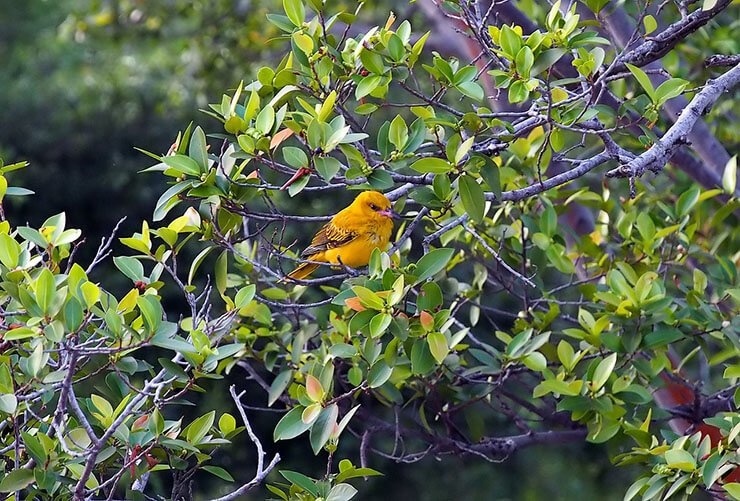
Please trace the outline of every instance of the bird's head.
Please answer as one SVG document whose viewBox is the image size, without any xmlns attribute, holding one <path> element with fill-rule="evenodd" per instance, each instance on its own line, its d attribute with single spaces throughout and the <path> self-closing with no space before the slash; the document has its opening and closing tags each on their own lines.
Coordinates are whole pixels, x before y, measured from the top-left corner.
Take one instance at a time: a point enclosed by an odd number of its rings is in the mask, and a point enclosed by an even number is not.
<svg viewBox="0 0 740 501">
<path fill-rule="evenodd" d="M 376 191 L 364 191 L 357 196 L 352 205 L 368 217 L 373 219 L 377 217 L 395 219 L 399 219 L 402 217 L 393 210 L 390 200 L 382 194 Z"/>
</svg>

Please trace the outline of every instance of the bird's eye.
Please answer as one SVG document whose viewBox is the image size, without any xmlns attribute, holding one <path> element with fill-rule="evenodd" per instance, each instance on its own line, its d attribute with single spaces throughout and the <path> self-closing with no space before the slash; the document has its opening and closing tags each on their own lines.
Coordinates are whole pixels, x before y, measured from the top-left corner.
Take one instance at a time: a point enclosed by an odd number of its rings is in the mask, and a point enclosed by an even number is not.
<svg viewBox="0 0 740 501">
<path fill-rule="evenodd" d="M 375 204 L 371 203 L 370 206 L 371 209 L 375 211 L 379 210 L 378 209 L 378 208 Z"/>
</svg>

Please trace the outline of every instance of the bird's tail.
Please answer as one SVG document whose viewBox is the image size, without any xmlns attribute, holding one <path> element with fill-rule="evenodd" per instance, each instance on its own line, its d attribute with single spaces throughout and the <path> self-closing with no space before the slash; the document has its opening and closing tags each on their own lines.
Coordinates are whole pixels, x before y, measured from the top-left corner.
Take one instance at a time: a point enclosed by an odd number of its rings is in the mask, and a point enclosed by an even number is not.
<svg viewBox="0 0 740 501">
<path fill-rule="evenodd" d="M 319 264 L 309 263 L 302 263 L 297 267 L 290 273 L 288 274 L 286 278 L 291 279 L 295 279 L 299 280 L 303 279 L 307 277 L 314 271 L 318 268 Z"/>
</svg>

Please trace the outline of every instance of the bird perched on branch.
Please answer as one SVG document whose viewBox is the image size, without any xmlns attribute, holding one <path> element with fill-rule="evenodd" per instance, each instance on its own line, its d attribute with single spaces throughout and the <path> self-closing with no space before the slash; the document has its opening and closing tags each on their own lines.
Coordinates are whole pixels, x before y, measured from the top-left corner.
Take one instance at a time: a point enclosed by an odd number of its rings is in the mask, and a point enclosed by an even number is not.
<svg viewBox="0 0 740 501">
<path fill-rule="evenodd" d="M 316 233 L 309 246 L 300 254 L 305 260 L 359 268 L 368 264 L 372 251 L 377 248 L 383 249 L 388 245 L 393 228 L 393 219 L 401 218 L 393 209 L 390 201 L 382 194 L 376 191 L 366 191 L 359 194 L 349 206 L 339 212 Z M 311 274 L 320 264 L 307 262 L 296 267 L 287 277 L 291 279 L 303 279 Z"/>
</svg>

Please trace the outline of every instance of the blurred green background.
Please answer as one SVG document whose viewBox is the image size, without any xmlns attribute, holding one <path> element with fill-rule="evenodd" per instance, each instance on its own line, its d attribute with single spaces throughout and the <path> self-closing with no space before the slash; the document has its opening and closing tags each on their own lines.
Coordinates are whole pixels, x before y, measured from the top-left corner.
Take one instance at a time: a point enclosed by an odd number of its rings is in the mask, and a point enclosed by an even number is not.
<svg viewBox="0 0 740 501">
<path fill-rule="evenodd" d="M 0 156 L 8 163 L 27 159 L 32 166 L 11 176 L 11 184 L 30 188 L 40 195 L 7 200 L 6 213 L 13 223 L 39 225 L 49 216 L 65 210 L 69 227 L 82 228 L 87 242 L 78 254 L 83 262 L 93 255 L 101 237 L 108 235 L 118 219 L 128 217 L 121 234 L 137 231 L 144 219 L 150 220 L 155 201 L 166 187 L 161 176 L 136 173 L 150 165 L 152 160 L 134 150 L 136 146 L 156 153 L 166 153 L 176 134 L 192 120 L 210 130 L 218 130 L 214 121 L 199 111 L 244 80 L 248 81 L 261 64 L 274 65 L 279 61 L 282 43 L 267 43 L 277 34 L 264 15 L 280 10 L 280 1 L 230 0 L 116 0 L 17 1 L 0 1 Z M 371 455 L 368 465 L 386 473 L 368 481 L 357 499 L 512 500 L 620 499 L 632 478 L 629 469 L 610 466 L 605 448 L 567 445 L 531 448 L 502 463 L 487 463 L 478 458 L 428 458 L 416 464 L 396 464 Z M 326 468 L 324 456 L 315 459 L 307 442 L 279 444 L 283 459 L 279 469 L 296 469 L 320 477 Z M 239 482 L 253 476 L 254 449 L 246 441 L 217 452 L 215 463 L 227 468 Z M 230 488 L 214 477 L 196 478 L 197 499 L 226 493 Z M 255 422 L 270 454 L 275 450 L 269 438 L 279 414 L 255 414 Z M 205 393 L 198 407 L 236 413 L 220 392 Z M 366 4 L 363 22 L 384 23 L 390 7 L 388 2 Z M 359 463 L 358 439 L 346 437 L 337 456 Z M 232 382 L 253 392 L 253 400 L 262 405 L 265 395 L 244 383 L 243 372 L 234 371 Z M 511 433 L 515 430 L 496 430 L 495 423 L 487 423 L 493 435 Z M 150 482 L 167 484 L 167 475 L 160 472 Z M 424 32 L 423 19 L 418 12 L 414 27 Z M 107 285 L 105 267 L 95 277 Z M 392 6 L 402 17 L 408 6 Z M 263 489 L 251 498 L 264 498 L 268 492 Z M 279 481 L 281 477 L 274 471 L 269 480 Z M 227 380 L 209 383 L 225 385 Z"/>
</svg>

